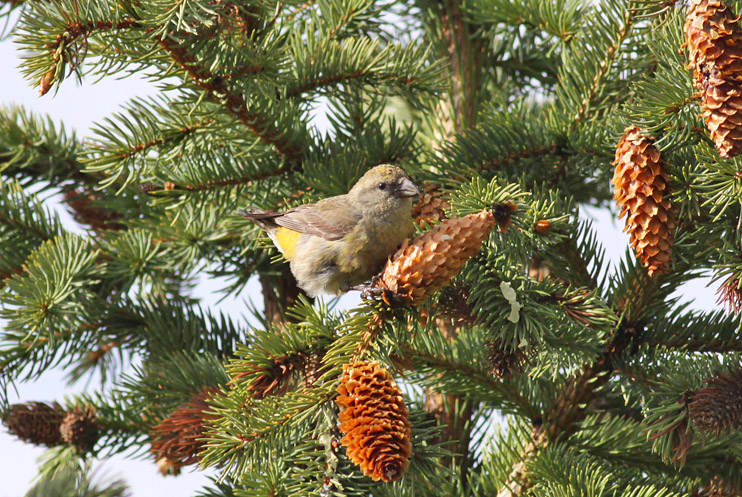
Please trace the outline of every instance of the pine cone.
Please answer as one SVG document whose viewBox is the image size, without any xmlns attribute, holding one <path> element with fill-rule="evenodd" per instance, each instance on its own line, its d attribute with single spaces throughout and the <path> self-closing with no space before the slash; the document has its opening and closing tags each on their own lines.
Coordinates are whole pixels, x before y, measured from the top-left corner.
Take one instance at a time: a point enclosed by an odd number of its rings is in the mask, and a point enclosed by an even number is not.
<svg viewBox="0 0 742 497">
<path fill-rule="evenodd" d="M 666 197 L 669 187 L 669 178 L 660 161 L 660 154 L 649 139 L 640 132 L 639 128 L 633 126 L 626 129 L 617 147 L 615 165 L 616 167 L 612 182 L 615 186 L 614 197 L 621 208 L 620 217 L 628 215 L 624 231 L 630 232 L 631 245 L 650 276 L 669 270 L 672 247 L 674 241 L 672 231 L 675 225 L 674 215 L 669 201 Z"/>
<path fill-rule="evenodd" d="M 469 288 L 465 287 L 461 284 L 454 281 L 451 285 L 444 287 L 439 296 L 438 301 L 439 314 L 443 317 L 454 320 L 457 326 L 471 326 L 476 320 L 476 314 L 472 306 L 468 303 L 469 293 Z"/>
<path fill-rule="evenodd" d="M 717 435 L 728 432 L 739 427 L 742 420 L 742 367 L 728 374 L 722 373 L 708 380 L 706 386 L 695 391 L 690 404 L 690 415 L 698 429 L 705 433 L 712 433 Z"/>
<path fill-rule="evenodd" d="M 212 414 L 207 414 L 210 407 L 206 400 L 218 389 L 214 387 L 204 389 L 193 396 L 191 400 L 182 404 L 173 411 L 171 415 L 163 420 L 150 430 L 151 446 L 150 450 L 155 456 L 158 466 L 163 474 L 178 474 L 181 467 L 199 462 L 200 458 L 198 454 L 203 446 L 201 439 L 205 432 L 207 421 L 218 417 Z"/>
<path fill-rule="evenodd" d="M 702 98 L 703 116 L 715 145 L 722 157 L 735 157 L 742 149 L 742 114 L 738 114 L 742 107 L 742 31 L 737 24 L 738 18 L 725 4 L 718 0 L 692 0 L 689 7 L 685 24 L 686 41 L 690 49 L 690 61 L 694 71 L 695 84 Z"/>
<path fill-rule="evenodd" d="M 78 223 L 90 226 L 94 231 L 109 230 L 121 230 L 125 228 L 125 225 L 115 222 L 124 216 L 109 209 L 99 207 L 94 204 L 102 199 L 101 195 L 90 187 L 77 188 L 68 188 L 64 194 L 64 200 L 71 207 L 73 217 Z"/>
<path fill-rule="evenodd" d="M 52 447 L 63 444 L 60 432 L 60 427 L 64 414 L 63 409 L 57 403 L 52 406 L 42 402 L 30 402 L 11 405 L 4 418 L 4 422 L 10 432 L 25 442 Z"/>
<path fill-rule="evenodd" d="M 494 215 L 490 212 L 485 210 L 475 214 L 471 214 L 459 219 L 448 219 L 431 230 L 417 237 L 409 243 L 405 242 L 388 263 L 376 283 L 383 291 L 383 298 L 390 305 L 399 303 L 410 304 L 418 304 L 424 302 L 429 295 L 448 284 L 472 255 L 478 252 L 484 239 L 489 235 L 495 223 Z"/>
<path fill-rule="evenodd" d="M 93 406 L 73 408 L 67 412 L 59 428 L 60 433 L 63 441 L 74 448 L 81 453 L 91 452 L 99 437 L 99 428 L 95 418 L 96 410 Z"/>
<path fill-rule="evenodd" d="M 509 350 L 503 347 L 500 339 L 491 340 L 487 345 L 487 356 L 491 369 L 491 373 L 500 379 L 508 377 L 515 373 L 523 372 L 523 368 L 528 358 L 527 353 L 521 349 Z"/>
<path fill-rule="evenodd" d="M 425 186 L 424 191 L 417 202 L 413 207 L 412 214 L 419 227 L 424 228 L 426 224 L 431 226 L 443 220 L 447 219 L 446 210 L 450 209 L 450 206 L 439 186 L 430 184 Z"/>
<path fill-rule="evenodd" d="M 408 419 L 408 411 L 401 392 L 386 369 L 375 362 L 362 361 L 345 365 L 336 401 L 343 408 L 339 415 L 340 429 L 345 435 L 341 442 L 347 449 L 348 458 L 361 468 L 362 472 L 374 480 L 392 481 L 400 478 L 408 466 L 411 455 L 411 426 Z"/>
</svg>

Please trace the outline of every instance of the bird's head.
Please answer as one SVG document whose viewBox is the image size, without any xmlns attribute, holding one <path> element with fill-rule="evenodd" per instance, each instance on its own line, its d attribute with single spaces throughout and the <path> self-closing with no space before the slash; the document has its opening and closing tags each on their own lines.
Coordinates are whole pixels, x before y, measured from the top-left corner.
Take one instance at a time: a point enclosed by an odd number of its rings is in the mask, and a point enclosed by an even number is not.
<svg viewBox="0 0 742 497">
<path fill-rule="evenodd" d="M 420 195 L 420 191 L 401 168 L 391 165 L 379 165 L 366 172 L 351 189 L 348 194 L 351 200 L 355 205 L 372 212 L 382 213 L 400 209 L 411 209 L 415 199 Z"/>
</svg>

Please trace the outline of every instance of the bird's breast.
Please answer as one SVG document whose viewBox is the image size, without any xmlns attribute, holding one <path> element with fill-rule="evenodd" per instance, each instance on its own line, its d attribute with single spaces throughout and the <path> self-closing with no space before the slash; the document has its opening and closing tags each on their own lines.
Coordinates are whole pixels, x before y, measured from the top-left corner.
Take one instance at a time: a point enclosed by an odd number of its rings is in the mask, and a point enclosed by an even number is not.
<svg viewBox="0 0 742 497">
<path fill-rule="evenodd" d="M 381 218 L 371 219 L 361 221 L 356 229 L 344 237 L 343 249 L 338 260 L 340 270 L 348 273 L 358 271 L 371 274 L 379 270 L 381 265 L 392 255 L 399 245 L 415 231 L 411 218 L 404 218 L 390 220 Z"/>
</svg>

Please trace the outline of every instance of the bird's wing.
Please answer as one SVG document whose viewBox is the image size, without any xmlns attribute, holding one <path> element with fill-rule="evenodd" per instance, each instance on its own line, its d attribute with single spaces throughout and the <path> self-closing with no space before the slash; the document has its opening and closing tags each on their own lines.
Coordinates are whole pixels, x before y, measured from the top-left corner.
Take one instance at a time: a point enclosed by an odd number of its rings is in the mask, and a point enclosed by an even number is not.
<svg viewBox="0 0 742 497">
<path fill-rule="evenodd" d="M 274 217 L 270 220 L 280 226 L 299 232 L 317 236 L 330 241 L 341 239 L 353 229 L 361 218 L 362 214 L 353 209 L 348 202 L 345 195 L 323 199 L 315 204 L 301 205 Z"/>
</svg>

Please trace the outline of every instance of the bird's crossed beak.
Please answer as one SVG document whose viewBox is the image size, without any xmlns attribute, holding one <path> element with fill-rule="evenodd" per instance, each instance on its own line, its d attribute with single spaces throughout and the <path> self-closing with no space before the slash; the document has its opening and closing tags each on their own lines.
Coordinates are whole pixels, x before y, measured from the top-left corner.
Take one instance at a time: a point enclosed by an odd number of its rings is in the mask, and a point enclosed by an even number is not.
<svg viewBox="0 0 742 497">
<path fill-rule="evenodd" d="M 419 196 L 421 192 L 415 184 L 409 179 L 404 179 L 397 189 L 397 195 L 402 198 Z"/>
</svg>

